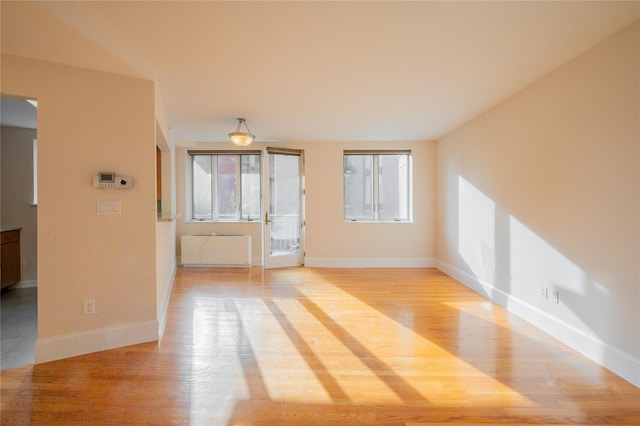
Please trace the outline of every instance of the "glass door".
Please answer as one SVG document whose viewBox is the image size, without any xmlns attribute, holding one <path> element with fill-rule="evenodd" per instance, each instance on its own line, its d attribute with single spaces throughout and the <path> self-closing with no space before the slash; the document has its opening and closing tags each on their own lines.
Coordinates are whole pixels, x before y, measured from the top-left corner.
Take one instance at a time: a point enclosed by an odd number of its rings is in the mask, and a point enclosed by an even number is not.
<svg viewBox="0 0 640 426">
<path fill-rule="evenodd" d="M 272 268 L 302 265 L 304 261 L 304 195 L 303 152 L 299 150 L 276 148 L 267 148 L 267 153 L 265 161 L 265 175 L 268 179 L 264 198 L 265 204 L 264 241 L 264 268 Z"/>
</svg>

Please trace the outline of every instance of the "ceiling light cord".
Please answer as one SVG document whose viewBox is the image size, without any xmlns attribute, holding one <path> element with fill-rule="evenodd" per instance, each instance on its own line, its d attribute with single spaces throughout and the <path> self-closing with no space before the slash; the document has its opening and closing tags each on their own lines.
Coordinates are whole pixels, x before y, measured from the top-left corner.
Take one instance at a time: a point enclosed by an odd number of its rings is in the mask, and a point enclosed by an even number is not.
<svg viewBox="0 0 640 426">
<path fill-rule="evenodd" d="M 246 123 L 246 120 L 243 118 L 237 118 L 238 122 L 237 129 L 236 127 L 236 132 L 240 132 L 241 130 L 241 126 L 243 123 L 247 131 L 247 133 L 252 134 L 253 134 Z"/>
</svg>

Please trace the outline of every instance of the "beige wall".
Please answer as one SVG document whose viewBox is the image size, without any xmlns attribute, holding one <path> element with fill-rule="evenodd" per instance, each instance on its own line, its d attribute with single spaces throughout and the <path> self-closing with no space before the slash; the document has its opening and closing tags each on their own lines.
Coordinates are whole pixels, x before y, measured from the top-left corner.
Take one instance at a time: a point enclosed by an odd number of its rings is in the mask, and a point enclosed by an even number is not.
<svg viewBox="0 0 640 426">
<path fill-rule="evenodd" d="M 547 330 L 571 344 L 571 337 L 562 336 L 561 328 L 574 329 L 577 341 L 587 336 L 597 349 L 582 349 L 601 363 L 612 365 L 608 356 L 637 366 L 640 355 L 639 272 L 640 249 L 639 120 L 639 31 L 636 23 L 558 69 L 441 140 L 438 145 L 438 221 L 437 252 L 444 269 L 482 284 L 489 295 L 540 320 L 538 326 L 550 320 Z M 540 297 L 542 286 L 560 291 L 560 303 Z M 625 376 L 640 381 L 637 371 Z"/>
<path fill-rule="evenodd" d="M 332 143 L 305 143 L 306 201 L 307 239 L 306 244 L 307 256 L 319 265 L 332 264 L 332 259 L 352 259 L 356 264 L 360 258 L 364 262 L 359 265 L 368 265 L 367 259 L 371 261 L 371 266 L 387 264 L 424 266 L 435 258 L 435 142 L 377 143 Z M 413 223 L 352 223 L 343 221 L 343 153 L 344 149 L 411 149 L 413 164 Z"/>
<path fill-rule="evenodd" d="M 2 175 L 1 208 L 2 226 L 21 226 L 21 282 L 35 282 L 37 278 L 37 207 L 33 205 L 33 141 L 36 137 L 36 130 L 3 126 L 0 135 L 2 155 L 1 171 Z"/>
<path fill-rule="evenodd" d="M 391 143 L 360 143 L 308 142 L 281 144 L 277 146 L 303 149 L 305 157 L 306 207 L 306 263 L 318 266 L 403 266 L 408 265 L 425 266 L 435 258 L 435 142 Z M 411 149 L 413 160 L 413 223 L 385 224 L 343 222 L 343 150 L 348 149 L 375 149 Z M 177 238 L 184 234 L 217 233 L 240 233 L 252 236 L 254 264 L 262 255 L 262 223 L 191 223 L 187 221 L 185 190 L 186 186 L 185 173 L 187 158 L 186 149 L 178 148 L 176 155 L 177 204 L 179 218 L 177 224 Z M 230 149 L 230 143 L 201 143 L 194 147 L 203 149 Z M 265 144 L 255 143 L 251 149 L 263 149 Z"/>
<path fill-rule="evenodd" d="M 2 55 L 2 93 L 36 98 L 38 102 L 39 195 L 38 216 L 38 341 L 36 345 L 36 361 L 157 338 L 155 241 L 156 235 L 154 85 L 148 81 L 12 56 Z M 134 186 L 129 190 L 99 190 L 92 187 L 92 177 L 104 169 L 133 178 Z M 98 216 L 97 205 L 98 201 L 121 201 L 122 215 Z M 95 299 L 97 313 L 83 316 L 84 299 Z"/>
</svg>

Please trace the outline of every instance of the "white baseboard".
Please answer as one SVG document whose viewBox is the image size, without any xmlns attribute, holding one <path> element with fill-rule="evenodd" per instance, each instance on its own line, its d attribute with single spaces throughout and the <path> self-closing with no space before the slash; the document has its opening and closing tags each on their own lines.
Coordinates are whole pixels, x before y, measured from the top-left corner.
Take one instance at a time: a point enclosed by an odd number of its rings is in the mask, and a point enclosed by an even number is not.
<svg viewBox="0 0 640 426">
<path fill-rule="evenodd" d="M 158 332 L 159 340 L 161 340 L 166 326 L 166 317 L 174 282 L 177 269 L 177 264 L 174 264 L 170 280 L 170 283 L 165 293 L 160 314 L 158 320 Z"/>
<path fill-rule="evenodd" d="M 26 281 L 21 281 L 17 284 L 15 285 L 14 289 L 28 288 L 32 288 L 37 287 L 37 280 L 24 280 Z"/>
<path fill-rule="evenodd" d="M 91 330 L 44 338 L 38 338 L 35 343 L 35 364 L 111 349 L 158 340 L 158 321 L 144 321 L 136 323 Z"/>
<path fill-rule="evenodd" d="M 305 257 L 304 264 L 306 267 L 347 268 L 428 268 L 436 266 L 436 260 L 432 258 L 335 258 L 313 257 Z"/>
<path fill-rule="evenodd" d="M 448 263 L 438 260 L 435 267 L 478 293 L 523 319 L 590 359 L 636 386 L 640 388 L 640 359 L 609 345 L 593 335 L 553 316 L 522 300 L 479 280 L 474 276 Z"/>
</svg>

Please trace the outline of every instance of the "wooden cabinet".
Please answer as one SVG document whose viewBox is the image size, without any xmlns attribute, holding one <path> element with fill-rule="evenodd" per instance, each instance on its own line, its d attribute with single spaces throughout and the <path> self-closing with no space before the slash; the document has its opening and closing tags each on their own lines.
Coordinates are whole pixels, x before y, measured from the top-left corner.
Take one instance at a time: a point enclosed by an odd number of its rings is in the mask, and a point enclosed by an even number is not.
<svg viewBox="0 0 640 426">
<path fill-rule="evenodd" d="M 20 229 L 14 229 L 0 232 L 0 249 L 1 283 L 1 289 L 20 282 Z"/>
</svg>

